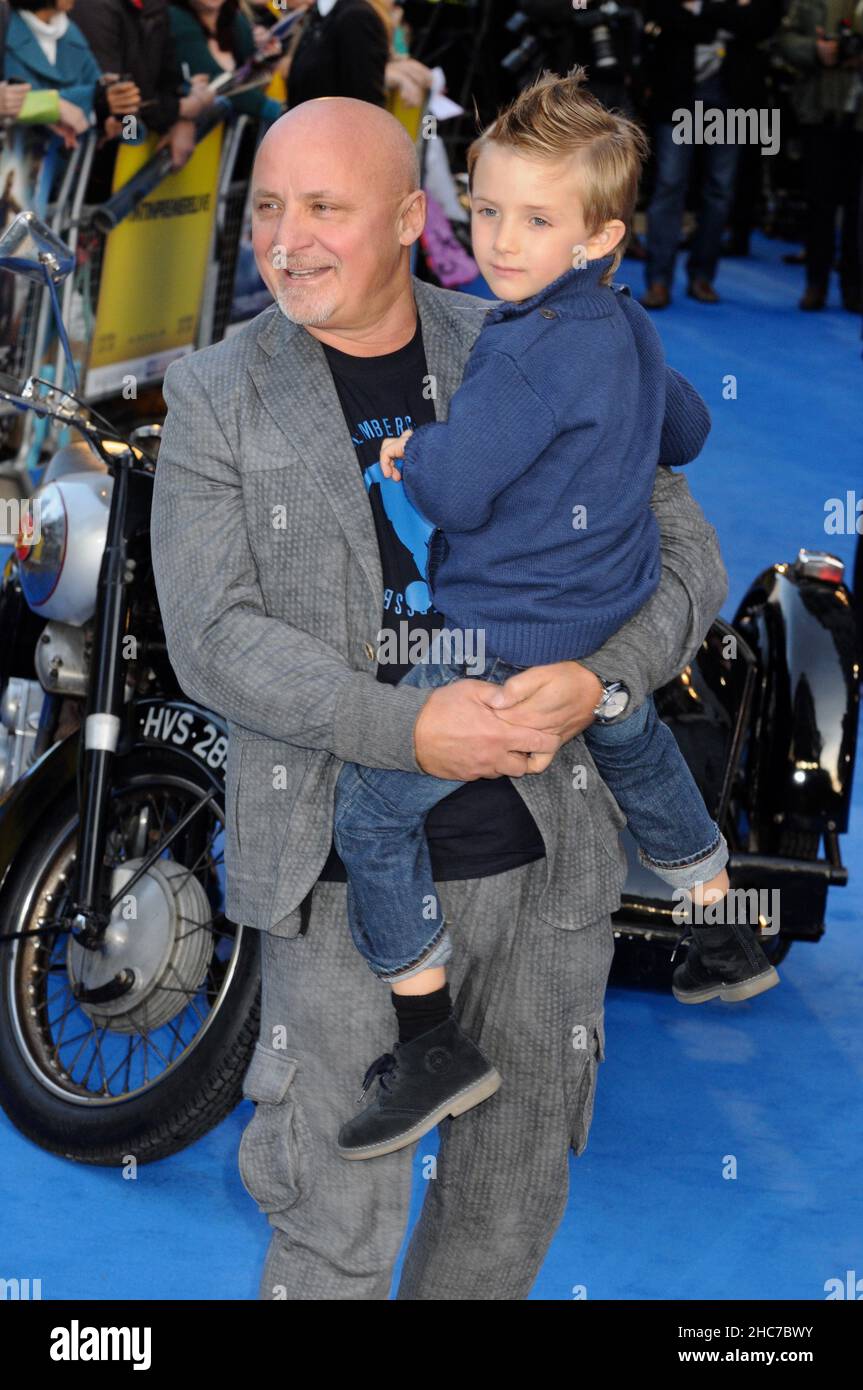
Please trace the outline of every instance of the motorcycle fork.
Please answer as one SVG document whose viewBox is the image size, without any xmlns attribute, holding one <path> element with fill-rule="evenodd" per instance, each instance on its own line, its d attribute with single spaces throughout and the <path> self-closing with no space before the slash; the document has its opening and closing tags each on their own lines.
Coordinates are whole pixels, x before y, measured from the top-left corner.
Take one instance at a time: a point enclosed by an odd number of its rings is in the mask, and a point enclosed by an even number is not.
<svg viewBox="0 0 863 1390">
<path fill-rule="evenodd" d="M 130 453 L 110 456 L 114 479 L 105 548 L 99 574 L 90 681 L 79 750 L 79 842 L 76 860 L 75 896 L 71 912 L 73 936 L 85 947 L 98 949 L 110 918 L 103 883 L 110 790 L 123 714 L 125 675 L 121 646 L 128 615 L 128 542 L 127 529 L 129 478 L 134 456 Z"/>
</svg>

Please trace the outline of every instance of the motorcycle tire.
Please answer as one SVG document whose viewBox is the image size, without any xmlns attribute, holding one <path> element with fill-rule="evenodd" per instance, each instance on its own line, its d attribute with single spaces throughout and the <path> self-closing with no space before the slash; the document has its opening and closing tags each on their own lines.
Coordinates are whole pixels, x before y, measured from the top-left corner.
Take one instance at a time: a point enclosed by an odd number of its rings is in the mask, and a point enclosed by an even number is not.
<svg viewBox="0 0 863 1390">
<path fill-rule="evenodd" d="M 237 927 L 235 932 L 228 981 L 220 1004 L 201 1035 L 155 1083 L 121 1098 L 79 1097 L 58 1095 L 47 1077 L 39 1076 L 35 1056 L 28 1061 L 22 1050 L 20 1021 L 16 1031 L 17 1006 L 14 952 L 23 948 L 0 944 L 0 1105 L 18 1130 L 47 1151 L 81 1162 L 101 1166 L 124 1166 L 132 1155 L 138 1163 L 149 1163 L 173 1155 L 210 1131 L 236 1107 L 259 1032 L 260 1010 L 260 964 L 258 931 Z M 78 822 L 77 797 L 72 789 L 50 807 L 22 851 L 0 901 L 0 934 L 22 930 L 17 926 L 47 874 L 58 845 L 68 847 Z M 134 753 L 117 761 L 111 794 L 134 794 L 141 781 L 179 787 L 182 795 L 197 797 L 213 788 L 212 775 L 191 760 L 160 750 L 156 762 L 152 754 Z"/>
</svg>

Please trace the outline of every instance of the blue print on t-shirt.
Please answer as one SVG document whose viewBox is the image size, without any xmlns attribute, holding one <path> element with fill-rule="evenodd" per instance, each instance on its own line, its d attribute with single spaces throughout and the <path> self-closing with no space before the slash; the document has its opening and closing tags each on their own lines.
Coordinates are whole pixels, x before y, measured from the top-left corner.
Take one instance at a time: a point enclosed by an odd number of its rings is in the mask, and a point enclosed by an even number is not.
<svg viewBox="0 0 863 1390">
<path fill-rule="evenodd" d="M 399 540 L 411 554 L 421 577 L 426 573 L 429 539 L 435 528 L 409 502 L 402 484 L 384 476 L 377 461 L 364 470 L 364 482 L 368 492 L 373 484 L 379 485 L 382 506 Z M 415 612 L 426 613 L 431 606 L 431 594 L 425 579 L 419 579 L 408 585 L 405 592 L 405 600 Z"/>
</svg>

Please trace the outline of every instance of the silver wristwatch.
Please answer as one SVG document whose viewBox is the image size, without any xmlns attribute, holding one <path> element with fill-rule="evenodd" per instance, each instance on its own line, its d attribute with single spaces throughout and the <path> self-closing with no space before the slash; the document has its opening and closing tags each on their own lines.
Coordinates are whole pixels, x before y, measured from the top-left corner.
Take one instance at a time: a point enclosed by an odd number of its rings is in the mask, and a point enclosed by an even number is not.
<svg viewBox="0 0 863 1390">
<path fill-rule="evenodd" d="M 608 682 L 600 678 L 603 688 L 603 692 L 593 712 L 596 721 L 600 723 L 608 723 L 626 710 L 630 697 L 630 692 L 627 686 L 621 681 Z"/>
</svg>

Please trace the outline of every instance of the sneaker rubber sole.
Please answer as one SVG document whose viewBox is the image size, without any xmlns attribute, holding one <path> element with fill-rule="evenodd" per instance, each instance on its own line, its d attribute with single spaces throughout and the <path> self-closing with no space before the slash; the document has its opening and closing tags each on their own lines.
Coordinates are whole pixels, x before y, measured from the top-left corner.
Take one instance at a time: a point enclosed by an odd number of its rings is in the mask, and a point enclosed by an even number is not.
<svg viewBox="0 0 863 1390">
<path fill-rule="evenodd" d="M 434 1112 L 402 1134 L 373 1145 L 345 1149 L 339 1146 L 338 1151 L 343 1158 L 360 1160 L 394 1152 L 411 1144 L 426 1134 L 447 1116 L 456 1117 L 495 1094 L 503 1082 L 500 1074 L 494 1068 L 476 1082 L 446 1101 Z"/>
<path fill-rule="evenodd" d="M 775 967 L 770 966 L 768 970 L 745 981 L 732 985 L 720 983 L 695 990 L 682 992 L 672 983 L 672 993 L 680 1003 L 694 1004 L 705 1002 L 718 997 L 724 1002 L 738 1002 L 758 995 L 780 983 L 780 977 Z"/>
</svg>

